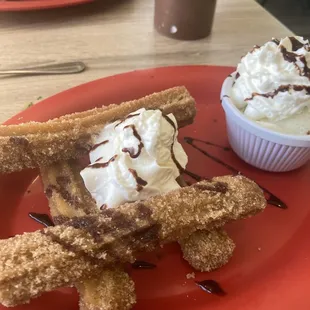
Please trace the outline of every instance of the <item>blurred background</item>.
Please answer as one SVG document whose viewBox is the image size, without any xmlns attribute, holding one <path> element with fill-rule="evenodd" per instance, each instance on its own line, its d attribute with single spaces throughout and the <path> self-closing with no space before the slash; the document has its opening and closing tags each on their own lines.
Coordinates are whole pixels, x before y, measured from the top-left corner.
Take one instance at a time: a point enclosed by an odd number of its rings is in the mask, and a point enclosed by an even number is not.
<svg viewBox="0 0 310 310">
<path fill-rule="evenodd" d="M 301 36 L 303 36 L 308 39 L 310 39 L 310 0 L 257 0 L 258 4 L 259 3 L 267 10 L 291 30 Z"/>
</svg>

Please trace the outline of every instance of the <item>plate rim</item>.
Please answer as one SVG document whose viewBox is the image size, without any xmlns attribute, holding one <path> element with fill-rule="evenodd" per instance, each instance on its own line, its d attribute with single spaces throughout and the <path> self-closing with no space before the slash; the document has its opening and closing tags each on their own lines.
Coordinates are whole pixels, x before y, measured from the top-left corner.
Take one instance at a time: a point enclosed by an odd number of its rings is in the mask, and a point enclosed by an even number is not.
<svg viewBox="0 0 310 310">
<path fill-rule="evenodd" d="M 43 10 L 60 8 L 72 6 L 77 5 L 94 2 L 96 0 L 44 0 L 43 2 L 31 0 L 28 0 L 24 2 L 6 2 L 0 3 L 0 12 L 19 11 L 28 11 Z"/>
<path fill-rule="evenodd" d="M 131 71 L 119 74 L 96 79 L 92 81 L 84 83 L 81 84 L 63 91 L 49 97 L 41 101 L 32 107 L 23 111 L 20 112 L 11 118 L 7 121 L 5 122 L 7 123 L 11 120 L 13 125 L 15 118 L 16 120 L 16 116 L 21 116 L 25 113 L 29 113 L 26 111 L 34 111 L 35 107 L 39 107 L 39 109 L 42 109 L 42 105 L 48 100 L 53 100 L 54 102 L 58 95 L 59 96 L 63 96 L 64 92 L 70 95 L 72 91 L 73 93 L 77 88 L 81 88 L 86 87 L 92 84 L 96 85 L 96 81 L 98 83 L 103 83 L 99 81 L 110 79 L 108 80 L 113 79 L 117 76 L 124 76 L 124 75 L 128 76 L 128 74 L 144 73 L 151 74 L 152 70 L 166 70 L 170 70 L 174 68 L 183 69 L 193 69 L 200 68 L 203 70 L 207 67 L 213 67 L 211 68 L 219 67 L 228 69 L 233 69 L 233 67 L 227 66 L 218 66 L 196 65 L 194 66 L 180 66 L 160 67 L 147 69 Z M 298 260 L 293 262 L 295 264 L 299 264 Z M 303 296 L 303 294 L 300 295 Z M 275 280 L 277 279 L 272 279 Z M 154 72 L 155 75 L 155 71 Z"/>
<path fill-rule="evenodd" d="M 236 67 L 232 66 L 212 65 L 175 65 L 171 66 L 166 66 L 152 67 L 140 69 L 132 70 L 120 73 L 110 75 L 99 78 L 85 82 L 58 92 L 48 97 L 41 100 L 30 107 L 24 109 L 20 111 L 13 115 L 3 122 L 2 121 L 1 125 L 11 125 L 23 123 L 18 119 L 26 115 L 36 111 L 34 110 L 41 109 L 42 105 L 52 102 L 59 96 L 68 95 L 72 92 L 74 92 L 78 89 L 86 88 L 90 86 L 93 87 L 94 84 L 99 83 L 104 80 L 107 81 L 111 81 L 116 78 L 120 78 L 129 75 L 135 75 L 146 74 L 151 73 L 155 75 L 157 71 L 174 70 L 174 69 L 181 70 L 181 69 L 188 70 L 192 70 L 199 69 L 204 70 L 205 68 L 209 68 L 213 69 L 220 68 L 224 70 L 228 69 L 235 70 Z M 94 1 L 92 0 L 86 0 L 89 1 Z"/>
</svg>

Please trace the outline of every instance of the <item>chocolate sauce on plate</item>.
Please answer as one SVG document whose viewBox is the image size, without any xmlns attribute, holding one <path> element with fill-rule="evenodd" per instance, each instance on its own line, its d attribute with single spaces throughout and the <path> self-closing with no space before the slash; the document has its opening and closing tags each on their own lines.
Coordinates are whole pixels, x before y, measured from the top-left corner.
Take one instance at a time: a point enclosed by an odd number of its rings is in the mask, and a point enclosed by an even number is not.
<svg viewBox="0 0 310 310">
<path fill-rule="evenodd" d="M 153 269 L 157 267 L 155 264 L 144 261 L 138 260 L 136 261 L 131 265 L 133 269 Z"/>
<path fill-rule="evenodd" d="M 54 226 L 54 224 L 52 220 L 50 219 L 49 215 L 45 214 L 31 212 L 28 214 L 30 218 L 34 220 L 40 224 L 44 225 L 46 227 Z"/>
<path fill-rule="evenodd" d="M 197 286 L 198 286 L 204 291 L 208 293 L 213 294 L 220 296 L 225 296 L 226 294 L 226 293 L 222 288 L 216 281 L 212 280 L 206 280 L 199 282 L 195 282 Z"/>
<path fill-rule="evenodd" d="M 203 177 L 196 174 L 186 169 L 182 172 L 185 174 L 189 176 L 193 179 L 198 182 L 203 180 L 206 178 L 203 178 Z"/>
<path fill-rule="evenodd" d="M 220 146 L 220 145 L 212 143 L 208 141 L 204 141 L 202 140 L 189 137 L 184 137 L 185 142 L 187 143 L 197 150 L 201 153 L 208 157 L 208 158 L 221 165 L 229 170 L 234 174 L 239 175 L 242 173 L 236 169 L 232 166 L 226 163 L 220 159 L 211 154 L 205 150 L 196 145 L 195 142 L 203 143 L 203 144 L 221 148 L 226 151 L 228 151 L 231 149 L 228 147 Z M 287 209 L 287 205 L 279 198 L 272 193 L 264 187 L 260 186 L 264 192 L 268 195 L 267 200 L 268 204 L 278 207 L 278 208 Z M 183 172 L 194 179 L 194 180 L 199 181 L 203 180 L 205 178 L 187 170 Z"/>
</svg>

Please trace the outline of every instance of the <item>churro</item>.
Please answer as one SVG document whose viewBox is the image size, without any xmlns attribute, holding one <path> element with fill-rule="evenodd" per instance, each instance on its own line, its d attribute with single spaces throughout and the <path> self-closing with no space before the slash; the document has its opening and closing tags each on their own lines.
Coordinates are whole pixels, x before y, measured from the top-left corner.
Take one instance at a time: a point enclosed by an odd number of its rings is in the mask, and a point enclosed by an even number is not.
<svg viewBox="0 0 310 310">
<path fill-rule="evenodd" d="M 131 309 L 136 302 L 135 287 L 133 280 L 130 277 L 120 266 L 115 268 L 105 269 L 99 273 L 99 275 L 95 276 L 90 279 L 81 281 L 81 283 L 75 284 L 78 290 L 80 297 L 79 305 L 81 310 L 122 310 Z"/>
<path fill-rule="evenodd" d="M 235 245 L 233 241 L 223 229 L 217 229 L 209 232 L 204 230 L 197 231 L 192 234 L 188 237 L 182 240 L 178 240 L 180 245 L 183 253 L 183 257 L 193 268 L 202 272 L 209 272 L 221 267 L 227 263 L 232 256 L 235 248 Z"/>
<path fill-rule="evenodd" d="M 79 173 L 81 168 L 77 161 L 72 160 L 69 162 L 59 162 L 47 167 L 40 167 L 41 178 L 44 185 L 44 190 L 48 195 L 50 212 L 54 220 L 58 224 L 62 224 L 70 218 L 77 216 L 84 216 L 87 214 L 99 214 L 99 210 L 86 189 Z M 96 273 L 89 279 L 75 283 L 77 289 L 80 297 L 79 305 L 81 310 L 112 310 L 116 309 L 123 310 L 131 309 L 136 300 L 133 280 L 128 275 L 120 265 L 110 269 L 104 269 Z"/>
<path fill-rule="evenodd" d="M 195 102 L 188 92 L 185 87 L 176 87 L 161 92 L 150 95 L 140 99 L 122 103 L 119 106 L 114 104 L 79 113 L 75 113 L 42 123 L 32 122 L 16 125 L 0 126 L 0 161 L 1 163 L 0 172 L 7 173 L 21 170 L 27 168 L 35 168 L 41 166 L 46 166 L 54 162 L 78 157 L 82 155 L 86 155 L 93 145 L 92 136 L 98 132 L 106 124 L 125 117 L 129 114 L 141 108 L 152 109 L 160 109 L 166 115 L 172 112 L 175 117 L 180 128 L 192 123 L 196 113 Z"/>
<path fill-rule="evenodd" d="M 81 167 L 76 161 L 72 160 L 69 162 L 59 162 L 47 167 L 41 167 L 40 169 L 45 191 L 49 194 L 48 196 L 50 211 L 53 217 L 59 224 L 74 216 L 81 216 L 92 213 L 99 214 L 98 209 L 88 192 L 84 190 L 84 185 L 80 175 Z M 105 269 L 98 275 L 94 274 L 92 278 L 75 284 L 80 294 L 80 305 L 81 309 L 86 310 L 99 309 L 103 310 L 116 309 L 130 309 L 135 301 L 134 284 L 128 275 L 120 268 Z M 234 246 L 233 242 L 226 233 L 219 229 L 211 232 L 205 231 L 199 231 L 195 232 L 184 240 L 179 240 L 184 257 L 195 270 L 210 271 L 220 267 L 227 263 L 233 252 Z M 182 177 L 178 177 L 178 182 L 182 187 L 187 186 Z M 56 189 L 49 193 L 51 188 Z"/>
<path fill-rule="evenodd" d="M 1 250 L 0 257 L 0 302 L 5 305 L 10 306 L 27 301 L 45 291 L 49 291 L 59 287 L 67 286 L 91 276 L 95 270 L 99 270 L 103 267 L 127 261 L 132 262 L 138 252 L 153 250 L 157 245 L 185 238 L 198 229 L 212 230 L 223 225 L 227 222 L 254 215 L 266 208 L 266 200 L 262 191 L 253 181 L 239 175 L 218 177 L 211 180 L 200 182 L 188 187 L 173 191 L 161 196 L 155 196 L 142 202 L 128 203 L 114 209 L 103 210 L 101 216 L 91 215 L 71 219 L 64 224 L 0 241 Z"/>
<path fill-rule="evenodd" d="M 69 162 L 59 162 L 50 166 L 40 167 L 40 172 L 44 187 L 44 191 L 49 201 L 49 208 L 55 224 L 61 224 L 69 218 L 88 215 L 86 214 L 99 214 L 99 210 L 96 206 L 95 202 L 85 187 L 79 173 L 80 169 L 78 162 L 74 160 L 70 160 Z"/>
</svg>

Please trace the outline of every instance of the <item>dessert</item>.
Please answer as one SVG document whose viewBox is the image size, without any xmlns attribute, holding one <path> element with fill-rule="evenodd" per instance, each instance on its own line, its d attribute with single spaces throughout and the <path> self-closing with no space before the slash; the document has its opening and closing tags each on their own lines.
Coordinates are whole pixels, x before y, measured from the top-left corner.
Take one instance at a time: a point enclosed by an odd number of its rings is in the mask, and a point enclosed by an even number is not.
<svg viewBox="0 0 310 310">
<path fill-rule="evenodd" d="M 176 120 L 173 114 L 163 115 L 160 110 L 147 110 L 143 108 L 130 114 L 120 121 L 118 120 L 105 126 L 94 138 L 94 145 L 89 154 L 90 165 L 80 172 L 86 187 L 96 202 L 98 209 L 113 208 L 129 201 L 143 200 L 156 195 L 161 195 L 179 188 L 182 182 L 180 174 L 185 168 L 188 160 L 186 154 L 177 139 L 178 133 Z M 187 254 L 186 258 L 188 262 L 210 271 L 227 263 L 233 252 L 234 243 L 226 234 L 220 234 L 216 231 L 211 233 L 206 230 L 195 233 L 182 243 Z M 197 255 L 197 250 L 203 254 Z M 233 245 L 227 247 L 227 243 Z"/>
<path fill-rule="evenodd" d="M 208 232 L 206 231 L 199 231 L 195 232 L 186 238 L 179 241 L 183 254 L 183 258 L 190 263 L 193 268 L 202 272 L 209 272 L 216 269 L 221 267 L 227 263 L 232 256 L 235 246 L 233 241 L 223 229 L 217 229 Z"/>
<path fill-rule="evenodd" d="M 160 244 L 185 238 L 199 229 L 206 229 L 210 230 L 222 226 L 227 222 L 254 215 L 266 208 L 266 201 L 263 192 L 253 181 L 241 176 L 222 176 L 170 192 L 164 195 L 152 197 L 142 202 L 128 203 L 115 208 L 103 210 L 100 216 L 91 215 L 73 218 L 64 224 L 0 241 L 1 250 L 0 257 L 0 302 L 8 306 L 23 302 L 45 291 L 72 284 L 83 278 L 90 276 L 103 267 L 107 267 L 116 262 L 133 261 L 136 252 L 152 250 Z"/>
<path fill-rule="evenodd" d="M 76 286 L 80 294 L 80 309 L 85 310 L 130 309 L 135 302 L 134 284 L 124 269 L 124 263 L 133 262 L 140 251 L 150 251 L 167 242 L 178 241 L 182 247 L 184 258 L 197 269 L 209 271 L 226 263 L 232 255 L 235 245 L 221 227 L 227 222 L 254 215 L 265 208 L 266 200 L 262 191 L 255 183 L 242 176 L 225 176 L 199 182 L 188 187 L 181 175 L 187 163 L 187 156 L 177 140 L 178 127 L 192 123 L 195 113 L 195 103 L 184 87 L 177 87 L 139 100 L 65 116 L 45 123 L 34 123 L 0 127 L 0 153 L 4 162 L 3 173 L 31 167 L 40 167 L 45 192 L 49 201 L 50 211 L 56 226 L 0 241 L 3 251 L 0 255 L 0 302 L 7 306 L 24 303 L 46 291 L 65 286 Z M 81 155 L 85 155 L 90 150 L 90 164 L 83 171 L 76 159 Z M 12 152 L 19 155 L 9 157 Z"/>
<path fill-rule="evenodd" d="M 80 283 L 76 284 L 80 298 L 79 302 L 80 310 L 108 310 L 121 309 L 119 310 L 131 309 L 136 300 L 133 280 L 129 276 L 121 267 L 106 269 L 90 279 L 85 279 Z"/>
<path fill-rule="evenodd" d="M 185 87 L 175 87 L 170 89 L 144 97 L 144 98 L 123 103 L 119 105 L 111 105 L 93 109 L 83 112 L 70 114 L 44 123 L 31 122 L 18 125 L 0 126 L 0 158 L 1 164 L 0 173 L 7 173 L 24 169 L 48 165 L 55 162 L 72 158 L 77 158 L 82 155 L 86 155 L 92 147 L 92 136 L 100 131 L 104 125 L 127 116 L 129 114 L 141 108 L 152 109 L 159 109 L 165 114 L 173 113 L 177 121 L 179 128 L 192 123 L 196 113 L 195 106 L 195 102 L 188 92 Z"/>
<path fill-rule="evenodd" d="M 261 126 L 281 133 L 293 135 L 310 135 L 310 48 L 309 41 L 297 36 L 293 37 L 287 37 L 281 40 L 273 39 L 261 46 L 256 46 L 241 59 L 234 77 L 234 83 L 231 89 L 230 97 L 234 105 L 249 119 L 254 121 Z"/>
<path fill-rule="evenodd" d="M 87 214 L 100 214 L 95 203 L 86 189 L 80 176 L 81 165 L 75 159 L 68 162 L 62 162 L 56 163 L 51 166 L 40 168 L 41 177 L 47 197 L 49 201 L 50 212 L 55 223 L 60 224 L 64 223 L 70 218 L 78 216 L 83 216 Z M 75 284 L 80 296 L 79 302 L 80 310 L 97 310 L 130 309 L 136 301 L 134 282 L 124 270 L 122 266 L 114 266 L 113 268 L 100 270 L 90 278 L 76 283 Z"/>
<path fill-rule="evenodd" d="M 160 194 L 179 187 L 176 180 L 180 173 L 171 157 L 175 158 L 175 154 L 181 153 L 184 168 L 187 161 L 187 157 L 177 140 L 177 124 L 173 114 L 163 116 L 161 110 L 148 110 L 144 108 L 130 114 L 121 120 L 109 124 L 96 134 L 92 141 L 94 145 L 90 153 L 90 160 L 97 165 L 101 165 L 110 159 L 109 154 L 113 153 L 112 157 L 117 154 L 117 162 L 124 161 L 120 164 L 126 167 L 126 162 L 132 158 L 130 170 L 140 174 L 139 164 L 145 170 L 150 177 L 147 188 L 143 189 L 141 197 L 137 196 L 142 191 L 136 192 L 136 179 L 131 189 L 126 183 L 122 191 L 118 190 L 122 185 L 119 171 L 113 172 L 108 167 L 94 169 L 92 164 L 81 173 L 95 185 L 99 186 L 99 197 L 110 197 L 114 203 L 108 203 L 109 207 L 114 207 L 129 200 L 143 199 L 156 194 Z M 41 167 L 41 174 L 45 187 L 45 191 L 49 200 L 50 210 L 55 222 L 59 225 L 69 217 L 76 216 L 99 212 L 98 211 L 78 174 L 80 170 L 74 161 L 69 163 L 63 162 L 47 167 Z M 135 301 L 134 286 L 133 282 L 121 267 L 102 271 L 99 276 L 95 276 L 90 280 L 76 284 L 77 289 L 80 293 L 80 304 L 82 309 L 129 309 Z M 162 177 L 171 169 L 173 173 L 169 174 L 171 186 L 167 186 L 167 178 Z M 100 192 L 106 183 L 109 187 L 106 191 Z M 168 154 L 170 161 L 170 168 L 165 160 Z M 118 175 L 117 181 L 108 177 Z M 108 204 L 100 201 L 98 207 Z M 162 142 L 164 145 L 161 150 L 157 150 Z M 171 148 L 171 139 L 172 139 L 175 147 Z M 116 186 L 109 186 L 113 180 Z M 102 299 L 97 297 L 105 295 Z M 106 281 L 99 281 L 106 278 Z M 50 192 L 54 189 L 54 193 Z"/>
<path fill-rule="evenodd" d="M 98 214 L 98 209 L 83 185 L 83 182 L 79 173 L 82 167 L 75 161 L 71 160 L 70 162 L 60 162 L 48 167 L 40 167 L 41 175 L 44 185 L 45 192 L 49 193 L 52 188 L 56 189 L 47 195 L 49 202 L 50 212 L 53 216 L 54 221 L 58 224 L 64 223 L 69 218 L 75 216 L 80 216 L 91 213 Z M 84 310 L 99 309 L 103 310 L 114 309 L 130 309 L 135 302 L 135 295 L 133 282 L 121 266 L 110 269 L 104 269 L 98 275 L 94 275 L 91 279 L 85 279 L 75 284 L 80 294 L 80 309 Z M 223 230 L 215 230 L 210 232 L 206 231 L 197 231 L 184 240 L 179 241 L 183 251 L 184 257 L 194 268 L 198 266 L 202 270 L 210 271 L 226 264 L 232 255 L 234 248 L 234 243 Z M 186 186 L 186 183 L 179 180 L 180 186 Z"/>
<path fill-rule="evenodd" d="M 147 110 L 143 108 L 128 115 L 124 120 L 114 122 L 104 127 L 94 139 L 94 146 L 89 155 L 90 159 L 90 165 L 80 172 L 86 187 L 96 202 L 99 209 L 108 208 L 117 206 L 128 201 L 144 200 L 151 196 L 163 194 L 180 187 L 177 180 L 187 163 L 187 156 L 181 145 L 177 140 L 178 133 L 176 120 L 173 114 L 164 115 L 160 110 Z"/>
</svg>

